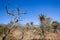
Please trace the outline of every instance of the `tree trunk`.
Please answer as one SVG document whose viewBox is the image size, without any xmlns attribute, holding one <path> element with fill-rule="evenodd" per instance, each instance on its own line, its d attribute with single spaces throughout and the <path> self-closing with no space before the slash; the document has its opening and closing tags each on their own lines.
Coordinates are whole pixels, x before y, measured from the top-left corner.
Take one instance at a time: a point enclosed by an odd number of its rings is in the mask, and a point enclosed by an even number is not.
<svg viewBox="0 0 60 40">
<path fill-rule="evenodd" d="M 3 39 L 1 40 L 6 40 L 6 36 L 5 36 L 1 38 Z"/>
</svg>

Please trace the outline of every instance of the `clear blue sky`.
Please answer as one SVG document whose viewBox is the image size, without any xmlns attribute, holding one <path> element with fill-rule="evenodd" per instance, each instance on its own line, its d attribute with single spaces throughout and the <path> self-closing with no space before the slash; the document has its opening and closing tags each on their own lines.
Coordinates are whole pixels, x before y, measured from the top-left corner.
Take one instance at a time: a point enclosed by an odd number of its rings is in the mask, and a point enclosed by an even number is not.
<svg viewBox="0 0 60 40">
<path fill-rule="evenodd" d="M 51 20 L 56 20 L 60 22 L 60 0 L 9 0 L 10 3 L 11 4 L 7 7 L 11 10 L 11 9 L 15 9 L 16 11 L 16 7 L 19 6 L 21 11 L 21 12 L 26 11 L 27 13 L 28 14 L 24 15 L 22 13 L 21 18 L 23 21 L 21 21 L 22 24 L 26 24 L 25 23 L 33 21 L 35 25 L 36 24 L 39 24 L 39 20 L 38 15 L 42 13 L 44 13 L 47 17 L 51 17 L 53 19 Z M 12 20 L 14 19 L 10 16 L 8 15 L 7 14 L 5 10 L 5 6 L 8 1 L 8 0 L 0 0 L 0 24 L 7 24 L 8 23 Z"/>
</svg>

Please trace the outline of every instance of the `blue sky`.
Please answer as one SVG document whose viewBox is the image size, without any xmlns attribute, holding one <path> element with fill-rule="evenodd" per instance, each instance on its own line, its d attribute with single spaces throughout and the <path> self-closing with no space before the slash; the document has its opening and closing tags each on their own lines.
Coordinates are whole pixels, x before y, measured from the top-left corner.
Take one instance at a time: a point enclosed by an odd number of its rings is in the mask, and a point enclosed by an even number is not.
<svg viewBox="0 0 60 40">
<path fill-rule="evenodd" d="M 9 3 L 10 3 L 8 7 L 10 9 L 8 10 L 14 9 L 16 12 L 16 7 L 19 6 L 21 11 L 22 12 L 26 11 L 28 13 L 25 15 L 22 14 L 21 17 L 22 21 L 20 21 L 22 25 L 23 24 L 24 24 L 28 22 L 32 22 L 33 20 L 34 24 L 39 24 L 40 23 L 39 20 L 38 15 L 42 13 L 46 15 L 46 17 L 51 17 L 53 19 L 51 20 L 56 20 L 60 22 L 60 0 L 0 0 L 0 24 L 6 24 L 10 22 L 11 21 L 13 21 L 13 17 L 12 17 L 8 15 L 7 14 L 5 8 L 6 3 L 9 1 Z"/>
</svg>

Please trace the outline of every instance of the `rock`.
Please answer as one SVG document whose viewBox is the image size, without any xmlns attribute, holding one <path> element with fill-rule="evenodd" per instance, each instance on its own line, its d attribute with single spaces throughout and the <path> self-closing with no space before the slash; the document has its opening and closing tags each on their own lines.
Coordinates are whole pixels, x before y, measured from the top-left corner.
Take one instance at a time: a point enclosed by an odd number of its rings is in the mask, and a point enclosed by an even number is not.
<svg viewBox="0 0 60 40">
<path fill-rule="evenodd" d="M 55 40 L 60 40 L 60 36 L 55 33 L 51 33 L 47 34 L 48 35 L 44 38 L 46 39 Z"/>
</svg>

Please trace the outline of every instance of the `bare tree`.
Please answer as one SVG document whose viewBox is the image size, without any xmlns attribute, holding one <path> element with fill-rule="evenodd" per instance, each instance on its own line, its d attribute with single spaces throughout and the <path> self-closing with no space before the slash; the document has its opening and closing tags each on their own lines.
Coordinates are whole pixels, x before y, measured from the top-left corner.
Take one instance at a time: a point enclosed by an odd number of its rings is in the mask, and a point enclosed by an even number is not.
<svg viewBox="0 0 60 40">
<path fill-rule="evenodd" d="M 12 11 L 11 9 L 11 12 L 8 8 L 8 6 L 5 7 L 7 14 L 8 14 L 14 17 L 14 21 L 12 26 L 7 30 L 7 35 L 4 33 L 3 32 L 3 36 L 2 40 L 6 40 L 6 36 L 9 34 L 16 24 L 20 21 L 21 21 L 20 18 L 21 16 L 19 15 L 23 14 L 27 14 L 25 12 L 23 13 L 20 12 L 20 8 L 18 6 L 17 8 L 17 12 L 18 12 L 16 16 L 13 9 Z"/>
<path fill-rule="evenodd" d="M 14 10 L 13 10 L 10 12 L 7 7 L 6 5 L 6 10 L 7 14 L 8 14 L 14 17 L 14 22 L 12 26 L 10 27 L 12 27 L 18 23 L 20 20 L 21 22 L 20 18 L 21 16 L 19 15 L 23 14 L 27 14 L 26 13 L 22 13 L 21 14 L 20 9 L 21 8 L 17 7 L 17 13 L 18 11 L 17 15 L 14 14 Z"/>
</svg>

